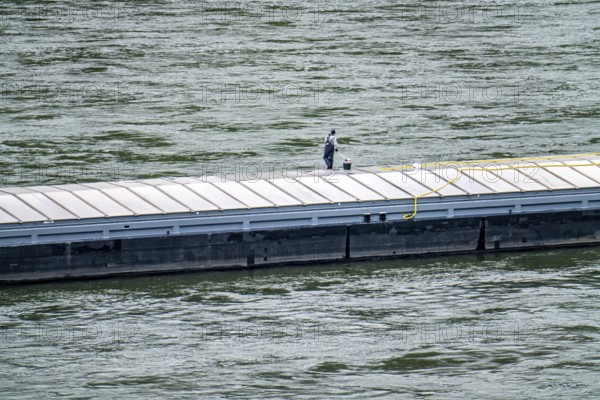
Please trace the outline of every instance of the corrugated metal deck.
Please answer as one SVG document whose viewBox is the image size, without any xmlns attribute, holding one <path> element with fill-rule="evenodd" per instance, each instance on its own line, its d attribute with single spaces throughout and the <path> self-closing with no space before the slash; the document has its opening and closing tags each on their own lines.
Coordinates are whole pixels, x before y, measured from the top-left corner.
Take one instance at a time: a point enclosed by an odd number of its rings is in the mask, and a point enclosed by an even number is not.
<svg viewBox="0 0 600 400">
<path fill-rule="evenodd" d="M 351 171 L 303 171 L 292 176 L 243 181 L 237 181 L 224 177 L 172 178 L 62 185 L 0 188 L 0 243 L 33 243 L 65 240 L 166 235 L 185 233 L 230 230 L 360 222 L 364 213 L 385 213 L 389 220 L 437 218 L 555 210 L 600 208 L 600 153 L 538 158 L 491 160 L 426 164 L 419 166 L 397 166 L 357 168 Z"/>
</svg>

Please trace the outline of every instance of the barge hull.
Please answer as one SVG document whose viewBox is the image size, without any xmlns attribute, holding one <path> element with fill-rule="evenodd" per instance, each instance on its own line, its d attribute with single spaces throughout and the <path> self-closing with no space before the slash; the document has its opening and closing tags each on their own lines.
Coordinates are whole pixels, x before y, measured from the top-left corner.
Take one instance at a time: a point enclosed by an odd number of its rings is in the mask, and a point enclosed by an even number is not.
<svg viewBox="0 0 600 400">
<path fill-rule="evenodd" d="M 227 232 L 142 238 L 119 239 L 12 246 L 2 246 L 0 254 L 0 283 L 11 283 L 106 277 L 125 275 L 258 267 L 291 264 L 334 262 L 344 260 L 395 257 L 399 258 L 417 255 L 459 253 L 528 249 L 580 245 L 600 244 L 600 210 L 524 214 L 516 216 L 497 216 L 424 220 L 375 222 L 342 225 L 261 230 L 244 232 Z"/>
</svg>

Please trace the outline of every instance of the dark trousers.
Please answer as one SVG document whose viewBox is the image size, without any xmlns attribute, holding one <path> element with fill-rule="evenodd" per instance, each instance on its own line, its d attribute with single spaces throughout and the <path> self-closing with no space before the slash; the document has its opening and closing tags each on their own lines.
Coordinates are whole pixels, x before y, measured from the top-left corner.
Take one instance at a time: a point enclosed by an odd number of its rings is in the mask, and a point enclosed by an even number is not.
<svg viewBox="0 0 600 400">
<path fill-rule="evenodd" d="M 333 164 L 334 152 L 334 147 L 335 146 L 327 144 L 329 145 L 325 145 L 324 156 L 323 158 L 327 167 L 328 168 L 332 168 Z"/>
</svg>

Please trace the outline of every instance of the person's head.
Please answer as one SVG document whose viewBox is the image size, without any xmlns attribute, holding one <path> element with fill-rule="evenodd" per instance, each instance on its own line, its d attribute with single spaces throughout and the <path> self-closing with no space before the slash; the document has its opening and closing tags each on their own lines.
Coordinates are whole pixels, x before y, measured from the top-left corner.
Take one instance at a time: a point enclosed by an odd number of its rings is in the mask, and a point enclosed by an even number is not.
<svg viewBox="0 0 600 400">
<path fill-rule="evenodd" d="M 335 129 L 332 129 L 330 132 L 331 135 L 335 135 L 336 132 Z"/>
</svg>

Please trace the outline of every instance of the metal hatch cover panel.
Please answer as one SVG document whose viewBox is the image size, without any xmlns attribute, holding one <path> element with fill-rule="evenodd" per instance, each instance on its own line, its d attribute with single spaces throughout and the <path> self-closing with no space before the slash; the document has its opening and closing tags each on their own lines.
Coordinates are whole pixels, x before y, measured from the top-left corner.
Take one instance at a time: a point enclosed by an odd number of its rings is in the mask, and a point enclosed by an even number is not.
<svg viewBox="0 0 600 400">
<path fill-rule="evenodd" d="M 540 184 L 535 181 L 528 175 L 523 173 L 516 169 L 496 169 L 494 170 L 489 170 L 488 172 L 493 174 L 515 186 L 521 191 L 548 191 L 547 187 Z"/>
<path fill-rule="evenodd" d="M 61 185 L 60 188 L 71 191 L 75 195 L 93 207 L 109 217 L 128 216 L 133 216 L 134 213 L 113 200 L 105 194 L 98 190 L 84 186 L 75 184 L 71 184 L 69 185 Z"/>
<path fill-rule="evenodd" d="M 120 187 L 110 183 L 100 182 L 102 183 L 96 183 L 84 184 L 84 186 L 98 189 L 125 207 L 132 211 L 137 215 L 145 215 L 160 214 L 164 213 L 163 211 L 145 201 L 126 188 Z"/>
<path fill-rule="evenodd" d="M 69 212 L 41 193 L 33 190 L 31 188 L 13 187 L 8 188 L 3 188 L 0 192 L 9 193 L 14 195 L 28 206 L 40 213 L 50 220 L 63 220 L 76 219 L 77 217 Z"/>
<path fill-rule="evenodd" d="M 229 182 L 214 182 L 213 185 L 222 190 L 228 194 L 232 197 L 245 204 L 251 208 L 256 208 L 273 207 L 275 204 L 263 198 L 256 194 L 246 187 L 237 182 L 231 181 Z"/>
<path fill-rule="evenodd" d="M 575 188 L 575 186 L 556 176 L 542 167 L 537 169 L 537 171 L 532 172 L 530 176 L 535 180 L 544 185 L 554 190 L 563 189 L 571 189 Z"/>
<path fill-rule="evenodd" d="M 203 198 L 185 186 L 177 183 L 171 183 L 167 182 L 164 184 L 156 184 L 155 186 L 175 199 L 191 209 L 193 211 L 214 211 L 219 209 L 218 207 Z"/>
<path fill-rule="evenodd" d="M 383 196 L 377 193 L 366 186 L 348 176 L 339 174 L 333 176 L 329 182 L 340 189 L 348 193 L 358 199 L 362 201 L 375 201 L 386 200 Z"/>
<path fill-rule="evenodd" d="M 420 171 L 410 176 L 417 180 L 425 186 L 427 186 L 432 190 L 434 190 L 438 193 L 443 196 L 455 196 L 466 195 L 467 193 L 450 183 L 451 179 L 447 179 L 439 176 L 426 169 L 421 169 Z"/>
<path fill-rule="evenodd" d="M 506 168 L 506 169 L 495 171 L 504 175 L 510 175 L 514 179 L 510 182 L 517 185 L 530 186 L 525 191 L 538 190 L 547 190 L 572 189 L 575 187 L 542 168 L 545 163 L 551 162 L 556 166 L 557 161 L 543 159 L 535 161 L 519 160 L 512 163 L 506 162 L 499 163 L 499 168 Z M 535 183 L 542 186 L 535 189 Z"/>
<path fill-rule="evenodd" d="M 409 194 L 399 189 L 383 179 L 374 173 L 366 173 L 362 174 L 353 174 L 352 177 L 362 183 L 366 186 L 372 188 L 383 195 L 390 199 L 409 199 L 413 197 Z"/>
<path fill-rule="evenodd" d="M 600 183 L 600 167 L 596 166 L 574 166 L 573 168 L 577 171 L 596 181 Z"/>
<path fill-rule="evenodd" d="M 5 188 L 0 191 L 2 192 L 11 193 L 17 197 L 26 204 L 51 220 L 62 220 L 77 219 L 78 217 L 67 210 L 42 193 L 31 188 L 11 187 L 13 188 Z"/>
<path fill-rule="evenodd" d="M 444 180 L 448 181 L 456 179 L 452 184 L 461 190 L 469 194 L 475 195 L 484 194 L 491 194 L 496 193 L 495 191 L 478 182 L 468 175 L 461 169 L 460 171 L 454 168 L 447 167 L 443 167 L 434 170 L 432 170 Z"/>
<path fill-rule="evenodd" d="M 301 177 L 296 180 L 300 182 L 316 192 L 321 196 L 328 199 L 333 202 L 350 202 L 357 201 L 357 198 L 354 197 L 337 188 L 326 180 L 318 176 L 313 177 Z M 330 179 L 335 179 L 337 176 L 332 174 L 332 178 Z"/>
<path fill-rule="evenodd" d="M 199 183 L 190 183 L 185 185 L 185 186 L 206 199 L 221 209 L 245 209 L 249 207 L 241 203 L 216 187 L 212 184 L 207 182 L 205 183 L 197 182 Z"/>
<path fill-rule="evenodd" d="M 0 204 L 2 208 L 6 212 L 15 217 L 20 221 L 25 222 L 39 222 L 46 221 L 49 219 L 38 212 L 26 204 L 15 196 L 11 194 L 0 194 Z"/>
<path fill-rule="evenodd" d="M 560 178 L 568 182 L 572 185 L 577 188 L 582 188 L 597 187 L 598 183 L 574 169 L 570 167 L 543 167 L 547 170 L 556 175 Z"/>
<path fill-rule="evenodd" d="M 115 184 L 124 186 L 149 203 L 157 207 L 161 210 L 167 213 L 180 213 L 191 212 L 190 208 L 183 205 L 159 190 L 156 187 L 137 182 L 120 182 Z"/>
<path fill-rule="evenodd" d="M 69 212 L 81 219 L 90 218 L 98 218 L 105 217 L 105 215 L 77 197 L 70 192 L 49 186 L 37 186 L 35 187 L 30 187 L 30 189 L 44 194 Z"/>
<path fill-rule="evenodd" d="M 591 161 L 580 159 L 575 160 L 568 160 L 570 161 L 561 160 L 561 162 L 569 166 L 573 169 L 579 173 L 596 182 L 600 185 L 600 166 L 594 165 Z"/>
<path fill-rule="evenodd" d="M 437 193 L 429 193 L 432 190 L 424 186 L 415 180 L 409 177 L 409 175 L 396 171 L 391 172 L 383 172 L 377 173 L 378 176 L 390 182 L 396 186 L 410 194 L 413 198 L 416 197 L 438 197 L 441 196 Z M 425 195 L 426 193 L 430 194 Z"/>
<path fill-rule="evenodd" d="M 174 183 L 183 185 L 190 184 L 200 183 L 204 183 L 208 182 L 208 180 L 203 178 L 183 177 L 175 177 L 171 178 L 165 178 L 160 180 L 165 181 L 169 183 Z M 156 179 L 153 179 L 149 181 L 152 182 Z"/>
<path fill-rule="evenodd" d="M 77 219 L 78 217 L 69 212 L 41 193 L 30 193 L 26 194 L 20 194 L 16 195 L 21 200 L 52 220 L 62 220 Z"/>
<path fill-rule="evenodd" d="M 262 180 L 250 181 L 242 181 L 241 184 L 254 191 L 260 194 L 271 201 L 278 206 L 287 206 L 302 205 L 303 203 L 289 195 L 274 185 L 267 181 L 260 179 Z"/>
<path fill-rule="evenodd" d="M 487 170 L 477 169 L 479 167 L 475 167 L 471 169 L 462 169 L 463 174 L 468 176 L 474 179 L 482 184 L 488 185 L 489 187 L 493 188 L 496 193 L 509 193 L 520 192 L 521 190 L 517 187 L 511 184 L 505 180 L 501 178 L 501 176 L 494 174 L 492 169 Z"/>
<path fill-rule="evenodd" d="M 17 223 L 20 221 L 8 214 L 0 208 L 0 224 L 4 224 Z"/>
<path fill-rule="evenodd" d="M 16 194 L 36 193 L 37 192 L 31 189 L 33 188 L 29 187 L 25 188 L 26 187 L 8 187 L 6 188 L 0 188 L 0 193 L 5 192 L 3 193 Z"/>
<path fill-rule="evenodd" d="M 284 178 L 271 180 L 271 183 L 278 188 L 301 201 L 304 204 L 320 204 L 331 203 L 331 201 L 317 194 L 317 193 L 301 184 L 300 182 L 295 181 L 291 181 Z"/>
</svg>

